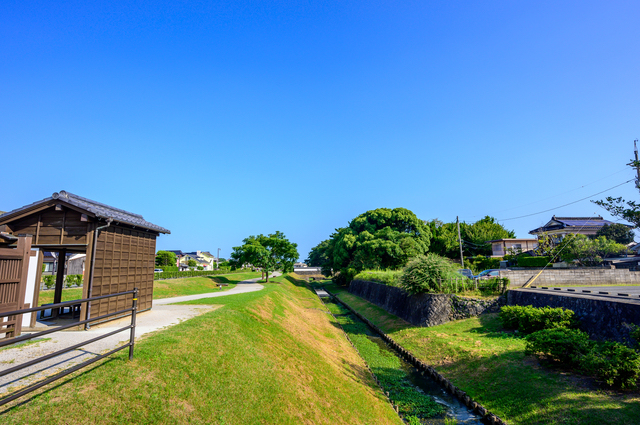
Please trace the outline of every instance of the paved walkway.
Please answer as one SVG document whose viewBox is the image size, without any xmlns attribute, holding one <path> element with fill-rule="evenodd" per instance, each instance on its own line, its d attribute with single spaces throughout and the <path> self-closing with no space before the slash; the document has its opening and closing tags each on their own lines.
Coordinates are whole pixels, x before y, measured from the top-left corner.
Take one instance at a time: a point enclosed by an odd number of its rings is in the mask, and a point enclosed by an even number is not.
<svg viewBox="0 0 640 425">
<path fill-rule="evenodd" d="M 257 283 L 259 278 L 239 282 L 236 287 L 227 291 L 154 300 L 152 310 L 137 315 L 136 338 L 148 333 L 164 329 L 216 308 L 210 305 L 170 305 L 174 303 L 212 297 L 227 296 L 261 290 L 264 286 Z M 129 340 L 129 334 L 127 330 L 38 364 L 0 377 L 0 395 L 43 379 L 104 352 L 109 351 Z M 43 337 L 51 339 L 25 346 L 0 350 L 0 372 L 31 360 L 113 331 L 131 323 L 129 317 L 94 326 L 88 331 L 61 331 Z"/>
</svg>

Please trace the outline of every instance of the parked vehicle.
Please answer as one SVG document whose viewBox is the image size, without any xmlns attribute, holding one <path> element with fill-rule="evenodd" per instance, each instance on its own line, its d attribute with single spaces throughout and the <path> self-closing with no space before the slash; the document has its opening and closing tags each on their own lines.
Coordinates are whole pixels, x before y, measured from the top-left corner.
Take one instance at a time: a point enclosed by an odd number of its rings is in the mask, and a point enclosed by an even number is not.
<svg viewBox="0 0 640 425">
<path fill-rule="evenodd" d="M 154 273 L 162 273 L 163 271 L 163 269 L 158 269 L 157 267 L 155 270 L 154 268 Z"/>
<path fill-rule="evenodd" d="M 470 279 L 474 279 L 474 277 L 473 273 L 471 269 L 460 269 L 459 268 L 458 273 Z"/>
<path fill-rule="evenodd" d="M 478 279 L 487 279 L 492 278 L 499 277 L 499 269 L 489 269 L 481 272 L 474 278 Z"/>
</svg>

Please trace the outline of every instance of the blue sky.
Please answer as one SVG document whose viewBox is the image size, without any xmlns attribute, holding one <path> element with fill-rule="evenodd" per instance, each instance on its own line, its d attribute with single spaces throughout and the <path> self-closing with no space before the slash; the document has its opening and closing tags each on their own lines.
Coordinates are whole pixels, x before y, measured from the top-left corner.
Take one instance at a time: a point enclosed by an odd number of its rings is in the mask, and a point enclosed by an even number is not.
<svg viewBox="0 0 640 425">
<path fill-rule="evenodd" d="M 626 164 L 633 154 L 633 139 L 640 137 L 640 34 L 637 27 L 638 2 L 469 2 L 447 1 L 393 2 L 179 2 L 3 1 L 0 7 L 0 129 L 4 175 L 0 190 L 0 210 L 10 210 L 63 190 L 144 215 L 147 220 L 170 229 L 172 234 L 158 238 L 158 249 L 217 250 L 225 257 L 247 235 L 281 231 L 298 244 L 302 260 L 311 248 L 360 213 L 381 207 L 410 209 L 423 219 L 475 221 L 487 214 L 505 220 L 553 208 L 542 214 L 503 222 L 521 238 L 555 214 L 572 216 L 609 215 L 587 200 L 562 208 L 555 207 L 592 195 L 635 177 Z M 638 200 L 638 191 L 630 183 L 594 197 L 613 195 Z"/>
</svg>

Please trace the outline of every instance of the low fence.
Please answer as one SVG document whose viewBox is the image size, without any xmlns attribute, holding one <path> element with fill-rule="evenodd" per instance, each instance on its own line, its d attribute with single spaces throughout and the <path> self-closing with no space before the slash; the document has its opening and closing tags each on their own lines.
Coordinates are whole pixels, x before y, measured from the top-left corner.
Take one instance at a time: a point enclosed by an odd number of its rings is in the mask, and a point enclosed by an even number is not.
<svg viewBox="0 0 640 425">
<path fill-rule="evenodd" d="M 87 303 L 92 301 L 131 294 L 133 295 L 131 308 L 125 309 L 93 318 L 61 326 L 35 333 L 8 339 L 0 340 L 0 348 L 64 330 L 102 320 L 115 315 L 122 315 L 121 317 L 131 316 L 131 323 L 127 326 L 80 343 L 46 355 L 7 369 L 0 371 L 0 377 L 13 373 L 100 340 L 126 330 L 130 330 L 130 339 L 129 343 L 97 356 L 16 392 L 0 400 L 1 406 L 81 369 L 123 349 L 129 348 L 129 360 L 133 360 L 138 290 L 136 287 L 134 290 L 113 294 L 53 304 L 45 306 L 31 308 L 0 313 L 0 318 L 7 317 L 12 318 L 27 313 L 67 307 L 72 308 L 78 304 Z"/>
</svg>

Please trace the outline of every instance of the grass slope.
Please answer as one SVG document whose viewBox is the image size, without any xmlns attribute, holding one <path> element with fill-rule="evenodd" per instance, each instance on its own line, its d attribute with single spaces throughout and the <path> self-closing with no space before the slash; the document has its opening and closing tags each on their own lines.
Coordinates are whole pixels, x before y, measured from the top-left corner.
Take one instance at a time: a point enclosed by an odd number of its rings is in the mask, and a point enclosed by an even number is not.
<svg viewBox="0 0 640 425">
<path fill-rule="evenodd" d="M 452 322 L 443 325 L 427 328 L 416 327 L 359 297 L 350 294 L 342 288 L 327 284 L 328 289 L 336 292 L 342 299 L 378 326 L 420 359 L 434 366 L 445 376 L 476 400 L 511 424 L 640 424 L 640 395 L 636 393 L 622 393 L 602 390 L 593 380 L 554 369 L 550 366 L 539 364 L 535 358 L 524 355 L 524 340 L 508 333 L 503 333 L 496 314 Z"/>
<path fill-rule="evenodd" d="M 54 424 L 80 423 L 105 424 L 153 423 L 278 424 L 401 424 L 400 420 L 381 394 L 360 358 L 341 332 L 331 321 L 318 298 L 301 283 L 280 278 L 260 291 L 226 297 L 198 300 L 197 304 L 209 303 L 219 305 L 217 309 L 144 338 L 136 344 L 135 360 L 128 362 L 124 353 L 55 387 L 50 387 L 43 393 L 1 414 L 0 421 L 4 424 L 45 423 Z"/>
<path fill-rule="evenodd" d="M 238 282 L 249 279 L 260 277 L 260 273 L 254 272 L 248 272 L 225 275 L 209 276 L 161 280 L 154 281 L 154 299 L 158 299 L 220 291 L 218 283 L 225 283 L 229 286 L 223 286 L 221 291 L 225 291 L 234 288 Z M 62 302 L 82 298 L 82 288 L 64 288 L 62 292 Z M 54 290 L 41 290 L 39 296 L 39 305 L 48 304 L 53 303 L 54 295 Z"/>
</svg>

